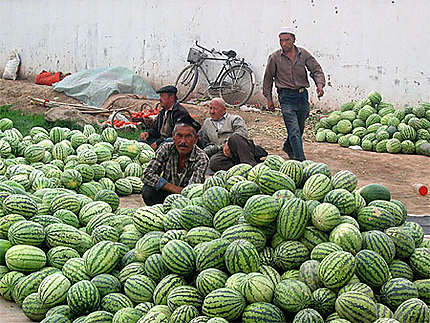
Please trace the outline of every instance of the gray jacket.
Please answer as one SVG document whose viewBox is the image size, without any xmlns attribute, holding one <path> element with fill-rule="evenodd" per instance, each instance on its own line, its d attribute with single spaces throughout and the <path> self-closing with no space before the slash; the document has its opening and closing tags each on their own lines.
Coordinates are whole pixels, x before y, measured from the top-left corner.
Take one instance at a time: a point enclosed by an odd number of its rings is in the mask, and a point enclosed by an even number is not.
<svg viewBox="0 0 430 323">
<path fill-rule="evenodd" d="M 214 122 L 211 118 L 207 118 L 204 122 L 201 129 L 199 133 L 199 141 L 203 147 L 210 145 L 215 145 L 219 146 L 223 145 L 230 136 L 234 133 L 238 134 L 248 139 L 248 131 L 245 122 L 242 117 L 238 115 L 234 115 L 227 113 L 224 116 L 225 120 L 223 126 L 218 130 Z"/>
</svg>

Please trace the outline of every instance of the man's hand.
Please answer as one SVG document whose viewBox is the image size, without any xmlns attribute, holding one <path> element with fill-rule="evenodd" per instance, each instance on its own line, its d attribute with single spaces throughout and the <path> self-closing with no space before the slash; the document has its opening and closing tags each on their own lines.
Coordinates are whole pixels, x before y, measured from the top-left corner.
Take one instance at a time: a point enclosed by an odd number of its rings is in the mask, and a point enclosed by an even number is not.
<svg viewBox="0 0 430 323">
<path fill-rule="evenodd" d="M 267 104 L 267 109 L 271 111 L 272 111 L 276 108 L 274 108 L 274 104 L 273 101 L 268 101 Z"/>
<path fill-rule="evenodd" d="M 154 151 L 156 150 L 158 146 L 156 142 L 154 142 L 150 145 L 151 147 Z"/>
<path fill-rule="evenodd" d="M 141 141 L 145 142 L 148 138 L 149 137 L 149 133 L 147 132 L 143 132 L 139 134 L 141 135 L 139 136 Z"/>
<path fill-rule="evenodd" d="M 324 91 L 322 87 L 320 86 L 318 86 L 316 90 L 316 91 L 318 98 L 322 97 L 324 95 Z"/>
<path fill-rule="evenodd" d="M 166 191 L 168 191 L 175 194 L 179 194 L 181 193 L 183 188 L 170 183 L 168 183 L 164 185 L 162 189 Z"/>
<path fill-rule="evenodd" d="M 228 145 L 228 143 L 227 141 L 224 145 L 223 150 L 223 154 L 227 157 L 232 158 L 232 156 L 230 148 Z"/>
</svg>

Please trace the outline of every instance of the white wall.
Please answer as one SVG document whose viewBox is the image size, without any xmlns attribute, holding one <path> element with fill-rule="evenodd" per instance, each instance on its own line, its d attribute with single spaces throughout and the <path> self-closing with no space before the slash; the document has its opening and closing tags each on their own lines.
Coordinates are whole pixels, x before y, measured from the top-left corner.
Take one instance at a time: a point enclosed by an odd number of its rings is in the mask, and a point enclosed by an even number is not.
<svg viewBox="0 0 430 323">
<path fill-rule="evenodd" d="M 0 71 L 4 67 L 10 49 L 17 48 L 22 56 L 22 75 L 33 76 L 43 69 L 70 72 L 102 66 L 125 66 L 143 76 L 155 87 L 175 81 L 177 75 L 186 63 L 185 59 L 189 48 L 196 39 L 209 46 L 224 49 L 233 48 L 250 62 L 256 73 L 258 84 L 255 100 L 261 100 L 261 84 L 267 57 L 270 53 L 278 48 L 277 30 L 281 25 L 297 26 L 297 45 L 305 47 L 313 53 L 323 67 L 328 81 L 326 96 L 319 102 L 326 105 L 335 106 L 350 99 L 361 97 L 373 89 L 380 91 L 386 100 L 400 105 L 413 104 L 421 100 L 430 101 L 430 28 L 428 22 L 430 1 L 422 0 L 360 0 L 289 0 L 66 0 L 0 0 Z"/>
</svg>

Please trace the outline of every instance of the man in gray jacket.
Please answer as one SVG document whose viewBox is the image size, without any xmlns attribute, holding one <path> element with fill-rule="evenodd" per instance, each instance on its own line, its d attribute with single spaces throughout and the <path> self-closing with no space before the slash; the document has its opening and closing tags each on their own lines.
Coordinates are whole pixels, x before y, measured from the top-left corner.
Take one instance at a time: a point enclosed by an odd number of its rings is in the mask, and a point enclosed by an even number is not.
<svg viewBox="0 0 430 323">
<path fill-rule="evenodd" d="M 257 163 L 256 152 L 256 148 L 252 140 L 248 139 L 248 131 L 245 122 L 241 116 L 228 113 L 226 109 L 225 102 L 220 98 L 215 98 L 209 102 L 209 109 L 210 117 L 205 120 L 199 133 L 199 146 L 204 149 L 210 158 L 209 165 L 210 170 L 215 171 L 222 170 L 226 170 L 239 163 L 246 163 L 253 166 Z"/>
</svg>

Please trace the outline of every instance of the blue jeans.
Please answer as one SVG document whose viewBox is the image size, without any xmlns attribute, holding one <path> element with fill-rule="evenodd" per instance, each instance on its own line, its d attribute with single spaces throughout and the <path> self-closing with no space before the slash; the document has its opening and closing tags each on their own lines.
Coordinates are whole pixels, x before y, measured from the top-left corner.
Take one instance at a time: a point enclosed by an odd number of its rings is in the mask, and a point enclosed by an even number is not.
<svg viewBox="0 0 430 323">
<path fill-rule="evenodd" d="M 278 97 L 280 104 L 285 125 L 287 129 L 288 136 L 283 146 L 283 149 L 291 159 L 302 161 L 306 159 L 304 153 L 303 148 L 302 137 L 304 130 L 306 120 L 309 115 L 310 109 L 308 99 L 308 93 L 306 89 L 301 93 L 295 90 L 283 89 L 278 89 Z"/>
</svg>

